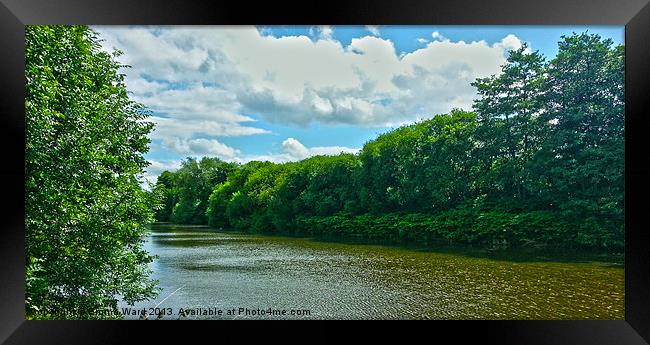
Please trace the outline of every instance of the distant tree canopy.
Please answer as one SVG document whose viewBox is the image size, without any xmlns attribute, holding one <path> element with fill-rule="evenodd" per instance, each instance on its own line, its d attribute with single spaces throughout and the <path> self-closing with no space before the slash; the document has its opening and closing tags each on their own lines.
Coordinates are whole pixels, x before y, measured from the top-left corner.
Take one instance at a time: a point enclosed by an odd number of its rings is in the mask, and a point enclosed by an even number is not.
<svg viewBox="0 0 650 345">
<path fill-rule="evenodd" d="M 252 162 L 241 165 L 203 159 L 200 164 L 190 158 L 177 172 L 163 172 L 156 187 L 167 190 L 166 206 L 157 219 L 266 232 L 318 234 L 351 234 L 382 238 L 409 239 L 426 242 L 440 240 L 464 243 L 506 243 L 514 245 L 547 245 L 622 250 L 624 229 L 624 109 L 624 48 L 596 35 L 582 33 L 563 37 L 556 57 L 550 61 L 525 46 L 510 52 L 500 74 L 474 81 L 478 96 L 472 112 L 457 110 L 390 131 L 367 143 L 359 153 L 312 157 L 303 161 L 286 163 Z"/>
<path fill-rule="evenodd" d="M 154 125 L 146 121 L 147 114 L 141 105 L 129 100 L 124 82 L 124 75 L 117 73 L 121 65 L 114 59 L 118 56 L 101 51 L 96 33 L 85 26 L 26 26 L 26 145 L 25 154 L 26 176 L 25 210 L 26 242 L 26 318 L 88 319 L 93 318 L 106 318 L 109 312 L 117 312 L 117 299 L 122 298 L 129 303 L 155 296 L 154 282 L 150 280 L 147 265 L 152 259 L 141 247 L 146 224 L 153 220 L 150 195 L 142 190 L 137 179 L 147 164 L 142 155 L 148 150 L 148 135 Z"/>
<path fill-rule="evenodd" d="M 164 207 L 158 210 L 156 218 L 160 221 L 170 221 L 183 224 L 207 224 L 207 213 L 208 199 L 215 185 L 225 182 L 229 173 L 235 170 L 236 165 L 224 162 L 216 158 L 206 158 L 198 161 L 190 157 L 182 163 L 182 167 L 174 173 L 166 171 L 159 176 L 154 191 L 163 197 Z"/>
</svg>

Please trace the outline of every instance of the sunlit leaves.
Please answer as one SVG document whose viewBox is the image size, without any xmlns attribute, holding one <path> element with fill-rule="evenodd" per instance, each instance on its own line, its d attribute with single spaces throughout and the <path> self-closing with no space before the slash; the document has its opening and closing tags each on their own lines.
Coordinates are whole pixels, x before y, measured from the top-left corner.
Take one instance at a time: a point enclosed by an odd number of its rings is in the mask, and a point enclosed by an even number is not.
<svg viewBox="0 0 650 345">
<path fill-rule="evenodd" d="M 26 306 L 28 318 L 104 318 L 103 311 L 115 311 L 120 296 L 130 303 L 154 296 L 154 282 L 150 280 L 147 264 L 152 259 L 141 247 L 146 224 L 152 220 L 148 196 L 140 187 L 138 179 L 147 163 L 143 156 L 149 145 L 148 135 L 154 125 L 146 120 L 148 114 L 143 107 L 128 98 L 123 76 L 116 73 L 120 65 L 113 56 L 101 51 L 95 34 L 86 26 L 26 26 L 26 158 L 26 251 L 27 257 Z"/>
</svg>

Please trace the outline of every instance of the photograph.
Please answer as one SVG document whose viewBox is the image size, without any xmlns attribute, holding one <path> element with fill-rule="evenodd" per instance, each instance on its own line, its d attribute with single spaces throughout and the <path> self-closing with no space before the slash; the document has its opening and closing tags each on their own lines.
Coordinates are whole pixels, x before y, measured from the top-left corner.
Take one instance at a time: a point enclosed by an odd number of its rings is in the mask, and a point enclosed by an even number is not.
<svg viewBox="0 0 650 345">
<path fill-rule="evenodd" d="M 319 320 L 400 319 L 455 320 L 626 320 L 625 105 L 626 27 L 620 25 L 25 25 L 24 154 L 25 320 L 169 320 L 298 319 Z"/>
</svg>

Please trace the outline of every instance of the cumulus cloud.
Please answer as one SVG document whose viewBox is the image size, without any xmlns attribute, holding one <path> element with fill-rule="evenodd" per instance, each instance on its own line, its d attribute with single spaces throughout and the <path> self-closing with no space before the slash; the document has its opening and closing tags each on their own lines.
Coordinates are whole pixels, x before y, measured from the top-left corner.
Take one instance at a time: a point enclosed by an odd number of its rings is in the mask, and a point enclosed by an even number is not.
<svg viewBox="0 0 650 345">
<path fill-rule="evenodd" d="M 250 125 L 253 119 L 240 113 L 243 107 L 237 99 L 236 89 L 240 83 L 246 83 L 246 77 L 237 70 L 224 54 L 219 46 L 211 43 L 213 39 L 219 42 L 221 30 L 160 27 L 122 27 L 100 26 L 95 28 L 103 39 L 102 46 L 104 50 L 111 51 L 114 47 L 126 53 L 118 58 L 123 63 L 132 67 L 122 70 L 126 75 L 126 85 L 133 99 L 144 104 L 158 115 L 153 119 L 158 125 L 153 137 L 167 137 L 171 135 L 190 137 L 194 134 L 228 135 L 250 135 L 268 132 Z"/>
<path fill-rule="evenodd" d="M 162 139 L 162 146 L 184 156 L 206 156 L 217 157 L 226 160 L 235 158 L 242 153 L 240 151 L 224 144 L 215 139 L 207 139 L 203 138 L 195 139 L 183 139 L 176 137 Z"/>
<path fill-rule="evenodd" d="M 321 146 L 307 147 L 296 139 L 291 137 L 284 140 L 281 145 L 281 152 L 258 155 L 244 154 L 238 150 L 215 140 L 207 139 L 184 139 L 174 138 L 163 140 L 162 146 L 179 154 L 185 157 L 192 157 L 199 158 L 204 156 L 215 157 L 228 162 L 245 163 L 252 161 L 268 161 L 276 163 L 281 163 L 301 160 L 318 155 L 337 155 L 343 153 L 358 153 L 361 148 L 353 148 L 342 146 Z M 182 160 L 149 160 L 150 165 L 145 170 L 145 180 L 155 183 L 157 177 L 165 170 L 174 171 L 180 168 Z"/>
<path fill-rule="evenodd" d="M 277 163 L 281 163 L 293 161 L 297 161 L 317 155 L 337 155 L 343 153 L 355 153 L 359 152 L 360 148 L 352 148 L 340 146 L 307 147 L 295 138 L 287 138 L 282 143 L 282 152 L 277 154 L 259 155 L 252 155 L 243 157 L 236 160 L 241 163 L 252 161 L 269 161 Z"/>
<path fill-rule="evenodd" d="M 303 159 L 309 156 L 309 150 L 301 143 L 297 140 L 293 138 L 288 138 L 282 142 L 282 146 L 285 152 L 292 157 L 295 157 L 299 159 Z"/>
<path fill-rule="evenodd" d="M 333 34 L 333 29 L 331 26 L 327 25 L 323 26 L 321 26 L 319 27 L 320 31 L 320 38 L 323 39 L 331 39 Z"/>
<path fill-rule="evenodd" d="M 181 160 L 149 160 L 150 165 L 146 169 L 147 173 L 155 175 L 159 175 L 161 173 L 166 170 L 171 171 L 177 170 L 181 165 Z"/>
<path fill-rule="evenodd" d="M 158 138 L 162 139 L 171 137 L 190 138 L 196 134 L 222 137 L 235 136 L 244 136 L 269 133 L 269 131 L 264 129 L 248 126 L 244 126 L 237 122 L 232 122 L 204 119 L 188 119 L 181 121 L 177 119 L 154 116 L 150 119 L 156 125 L 151 138 Z"/>
<path fill-rule="evenodd" d="M 520 39 L 513 34 L 509 34 L 505 37 L 499 42 L 495 44 L 498 47 L 502 47 L 502 49 L 507 50 L 515 50 L 521 48 L 522 44 L 523 44 Z"/>
<path fill-rule="evenodd" d="M 509 49 L 515 49 L 521 42 L 515 37 L 509 36 L 494 44 L 489 44 L 484 41 L 472 42 L 455 42 L 441 38 L 430 42 L 424 47 L 402 56 L 397 54 L 393 43 L 389 40 L 371 36 L 354 39 L 345 48 L 337 41 L 313 41 L 296 37 L 268 38 L 274 47 L 266 52 L 268 59 L 249 69 L 255 84 L 239 91 L 238 98 L 246 112 L 259 114 L 269 122 L 307 126 L 312 122 L 349 124 L 380 127 L 392 122 L 417 118 L 425 113 L 429 116 L 448 111 L 455 107 L 469 108 L 476 91 L 468 84 L 476 78 L 498 73 Z M 456 92 L 453 104 L 448 102 L 450 92 Z M 263 76 L 268 75 L 281 76 L 271 80 Z M 428 78 L 429 83 L 423 83 L 418 77 Z M 413 90 L 426 85 L 425 90 Z M 293 53 L 287 56 L 285 49 Z"/>
<path fill-rule="evenodd" d="M 433 31 L 430 40 L 421 39 L 422 48 L 400 56 L 390 40 L 374 36 L 356 38 L 346 47 L 332 37 L 334 30 L 331 26 L 318 26 L 311 29 L 316 41 L 306 36 L 275 37 L 261 32 L 254 27 L 142 27 L 132 28 L 98 27 L 108 46 L 113 45 L 128 52 L 124 62 L 134 67 L 128 74 L 127 82 L 137 99 L 173 119 L 197 121 L 210 121 L 234 128 L 233 132 L 249 135 L 262 133 L 246 114 L 254 114 L 270 122 L 303 125 L 315 122 L 353 124 L 364 126 L 383 126 L 390 122 L 413 119 L 424 113 L 432 114 L 449 111 L 454 106 L 469 107 L 476 91 L 467 86 L 467 81 L 497 73 L 509 50 L 519 48 L 523 42 L 514 35 L 508 35 L 496 43 L 452 41 Z M 450 96 L 450 90 L 456 91 L 454 104 L 445 104 Z M 376 33 L 376 27 L 367 27 L 370 32 Z M 423 91 L 413 89 L 423 86 L 429 87 Z"/>
</svg>

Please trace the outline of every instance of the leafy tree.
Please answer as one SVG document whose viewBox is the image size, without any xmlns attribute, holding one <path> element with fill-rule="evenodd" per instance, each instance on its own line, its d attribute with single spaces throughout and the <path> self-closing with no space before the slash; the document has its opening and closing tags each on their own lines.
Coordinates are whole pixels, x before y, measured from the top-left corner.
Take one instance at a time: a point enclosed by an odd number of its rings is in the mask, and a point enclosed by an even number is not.
<svg viewBox="0 0 650 345">
<path fill-rule="evenodd" d="M 477 125 L 476 114 L 455 109 L 449 114 L 441 114 L 422 122 L 400 128 L 382 135 L 365 145 L 360 155 L 362 170 L 360 177 L 362 186 L 361 199 L 368 211 L 376 213 L 403 211 L 433 211 L 453 207 L 473 194 L 471 180 L 474 169 L 475 161 L 472 157 L 474 153 L 474 143 L 472 137 Z"/>
<path fill-rule="evenodd" d="M 175 187 L 175 176 L 172 172 L 164 171 L 158 176 L 154 191 L 160 196 L 163 201 L 163 205 L 156 212 L 156 220 L 163 222 L 170 221 L 173 209 L 178 201 L 177 189 Z"/>
<path fill-rule="evenodd" d="M 309 178 L 303 190 L 297 198 L 296 202 L 303 205 L 302 212 L 306 214 L 317 215 L 332 215 L 338 212 L 346 211 L 351 212 L 355 210 L 353 203 L 357 193 L 353 178 L 356 174 L 360 166 L 358 158 L 351 154 L 341 154 L 337 156 L 318 156 L 310 158 L 305 164 L 309 164 Z"/>
<path fill-rule="evenodd" d="M 172 209 L 171 220 L 178 223 L 191 224 L 206 224 L 207 220 L 206 211 L 208 207 L 208 200 L 214 186 L 226 180 L 227 175 L 235 168 L 235 164 L 224 162 L 217 158 L 211 158 L 205 157 L 199 161 L 192 158 L 188 158 L 182 163 L 182 167 L 174 173 L 174 190 L 178 196 L 178 200 Z"/>
<path fill-rule="evenodd" d="M 594 239 L 593 233 L 610 234 L 609 243 L 622 236 L 624 219 L 623 210 L 624 183 L 623 178 L 624 158 L 624 50 L 622 46 L 612 47 L 612 41 L 593 34 L 582 33 L 563 37 L 557 56 L 549 63 L 546 101 L 548 109 L 544 119 L 551 124 L 548 129 L 549 135 L 538 155 L 537 171 L 548 190 L 546 201 L 550 207 L 561 210 L 565 215 L 583 224 L 578 230 L 581 234 L 582 241 L 587 244 Z"/>
<path fill-rule="evenodd" d="M 146 121 L 148 115 L 143 106 L 129 99 L 117 59 L 119 52 L 109 54 L 100 50 L 97 34 L 85 26 L 26 26 L 26 138 L 25 161 L 26 168 L 25 201 L 26 251 L 26 318 L 55 318 L 74 319 L 103 318 L 106 312 L 117 312 L 117 302 L 120 297 L 130 304 L 156 296 L 155 282 L 150 279 L 147 264 L 153 259 L 141 247 L 147 224 L 152 218 L 149 196 L 140 187 L 139 178 L 147 164 L 142 155 L 147 151 L 152 123 Z"/>
<path fill-rule="evenodd" d="M 426 134 L 424 143 L 426 162 L 426 166 L 413 168 L 424 171 L 424 176 L 414 183 L 427 187 L 423 200 L 434 201 L 417 211 L 438 211 L 455 207 L 473 197 L 476 192 L 476 187 L 473 182 L 475 178 L 477 162 L 475 156 L 475 148 L 476 144 L 474 138 L 475 132 L 478 125 L 475 113 L 458 110 L 454 110 L 449 114 L 436 116 L 425 122 Z M 414 194 L 418 201 L 422 198 Z"/>
<path fill-rule="evenodd" d="M 243 189 L 249 175 L 260 167 L 265 165 L 265 163 L 254 161 L 246 164 L 238 168 L 230 173 L 226 181 L 216 185 L 213 189 L 208 199 L 208 205 L 207 214 L 209 225 L 216 227 L 234 226 L 237 220 L 243 218 L 249 214 L 250 208 L 247 203 L 243 203 L 241 208 L 237 206 L 246 198 L 240 191 Z M 235 199 L 236 203 L 230 203 Z"/>
<path fill-rule="evenodd" d="M 270 221 L 267 217 L 266 207 L 274 184 L 274 173 L 279 171 L 278 165 L 270 162 L 249 162 L 245 167 L 243 174 L 245 179 L 240 180 L 241 188 L 233 193 L 229 204 L 226 209 L 226 214 L 230 219 L 231 224 L 238 228 L 258 231 L 265 230 L 272 230 L 268 225 Z M 266 229 L 261 229 L 266 226 Z"/>
<path fill-rule="evenodd" d="M 482 147 L 481 154 L 483 168 L 485 172 L 483 184 L 485 190 L 492 197 L 499 196 L 520 204 L 527 198 L 526 181 L 532 177 L 526 175 L 525 168 L 538 149 L 544 132 L 544 126 L 539 119 L 545 108 L 542 98 L 545 90 L 545 62 L 543 56 L 537 52 L 529 52 L 526 44 L 518 49 L 509 52 L 508 57 L 499 75 L 477 79 L 472 85 L 476 87 L 480 97 L 475 101 L 474 108 L 478 115 L 481 126 L 477 129 L 476 138 Z"/>
</svg>

